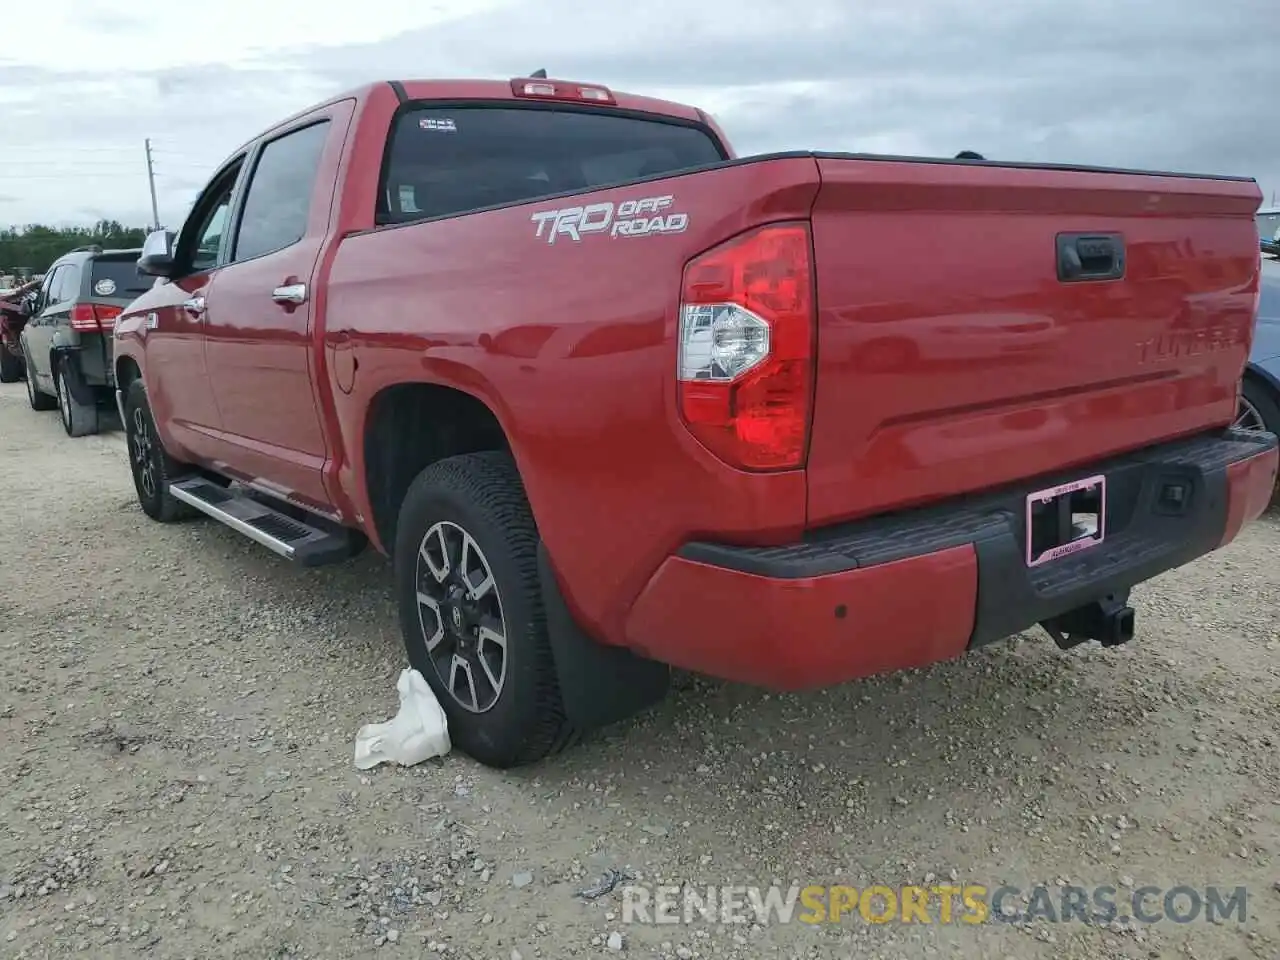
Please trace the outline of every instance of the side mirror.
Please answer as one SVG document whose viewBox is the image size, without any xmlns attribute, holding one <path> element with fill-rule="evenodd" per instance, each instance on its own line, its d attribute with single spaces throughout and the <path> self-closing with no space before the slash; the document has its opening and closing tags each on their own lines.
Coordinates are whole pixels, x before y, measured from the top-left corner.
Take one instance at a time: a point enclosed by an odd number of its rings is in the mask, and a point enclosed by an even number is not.
<svg viewBox="0 0 1280 960">
<path fill-rule="evenodd" d="M 165 230 L 151 232 L 145 239 L 137 265 L 137 269 L 140 274 L 167 278 L 172 276 L 176 267 L 174 252 L 176 237 L 173 231 Z"/>
<path fill-rule="evenodd" d="M 20 312 L 23 317 L 29 319 L 35 316 L 38 297 L 38 293 L 30 293 L 23 297 L 20 303 Z"/>
</svg>

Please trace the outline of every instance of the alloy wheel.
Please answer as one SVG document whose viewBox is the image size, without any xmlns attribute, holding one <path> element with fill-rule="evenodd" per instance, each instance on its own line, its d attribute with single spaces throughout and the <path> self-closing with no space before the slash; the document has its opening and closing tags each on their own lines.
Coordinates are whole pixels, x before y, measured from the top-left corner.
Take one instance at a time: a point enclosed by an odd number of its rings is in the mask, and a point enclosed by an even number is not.
<svg viewBox="0 0 1280 960">
<path fill-rule="evenodd" d="M 426 650 L 442 684 L 459 706 L 473 713 L 483 713 L 492 708 L 502 693 L 507 667 L 507 631 L 500 593 L 490 563 L 474 538 L 461 525 L 441 520 L 430 527 L 420 543 L 415 569 L 418 615 Z"/>
<path fill-rule="evenodd" d="M 1267 428 L 1259 410 L 1244 396 L 1240 395 L 1238 399 L 1238 405 L 1237 416 L 1232 425 L 1238 429 L 1263 431 Z"/>
<path fill-rule="evenodd" d="M 140 407 L 134 408 L 128 433 L 128 439 L 132 454 L 133 468 L 139 484 L 145 496 L 149 499 L 156 497 L 157 487 L 157 472 L 155 460 L 155 445 L 151 436 L 144 410 Z"/>
</svg>

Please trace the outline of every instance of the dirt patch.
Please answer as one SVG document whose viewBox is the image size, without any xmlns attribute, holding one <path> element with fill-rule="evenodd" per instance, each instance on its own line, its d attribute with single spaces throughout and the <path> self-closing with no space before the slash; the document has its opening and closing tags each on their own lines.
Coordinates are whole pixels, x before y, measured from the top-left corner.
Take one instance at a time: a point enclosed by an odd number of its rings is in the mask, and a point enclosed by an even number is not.
<svg viewBox="0 0 1280 960">
<path fill-rule="evenodd" d="M 395 711 L 394 681 L 403 661 L 385 562 L 373 556 L 318 571 L 297 570 L 211 522 L 156 526 L 136 509 L 119 435 L 67 440 L 54 416 L 31 413 L 19 386 L 0 388 L 0 916 L 0 953 L 23 957 L 298 958 L 396 955 L 496 960 L 608 956 L 730 958 L 797 957 L 1266 958 L 1280 953 L 1280 515 L 1253 524 L 1237 543 L 1136 592 L 1139 637 L 1124 649 L 1060 652 L 1041 636 L 1014 639 L 952 663 L 806 695 L 784 696 L 682 676 L 662 707 L 534 769 L 499 775 L 456 755 L 409 770 L 356 771 L 350 760 L 355 729 Z M 622 924 L 621 888 L 592 900 L 577 895 L 611 869 L 624 869 L 646 885 L 974 883 L 1113 885 L 1122 896 L 1143 885 L 1248 888 L 1246 922 L 870 924 L 855 915 L 838 925 Z"/>
</svg>

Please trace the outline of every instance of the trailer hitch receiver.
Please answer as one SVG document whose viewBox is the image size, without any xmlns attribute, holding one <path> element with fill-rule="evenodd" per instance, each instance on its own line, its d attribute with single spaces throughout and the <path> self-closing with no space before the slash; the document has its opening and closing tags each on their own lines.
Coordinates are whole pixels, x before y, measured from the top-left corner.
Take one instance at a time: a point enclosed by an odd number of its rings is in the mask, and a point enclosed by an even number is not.
<svg viewBox="0 0 1280 960">
<path fill-rule="evenodd" d="M 1041 625 L 1061 649 L 1068 649 L 1090 640 L 1097 640 L 1103 647 L 1114 647 L 1129 641 L 1134 636 L 1136 615 L 1134 609 L 1127 605 L 1127 591 L 1125 595 L 1109 595 L 1103 599 L 1086 604 L 1041 622 Z"/>
</svg>

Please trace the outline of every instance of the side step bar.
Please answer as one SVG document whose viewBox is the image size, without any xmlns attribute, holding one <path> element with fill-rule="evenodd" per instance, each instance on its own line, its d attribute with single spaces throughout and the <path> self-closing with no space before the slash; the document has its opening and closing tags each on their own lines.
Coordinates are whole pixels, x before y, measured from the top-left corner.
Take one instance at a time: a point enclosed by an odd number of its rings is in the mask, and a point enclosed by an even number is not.
<svg viewBox="0 0 1280 960">
<path fill-rule="evenodd" d="M 202 477 L 190 477 L 170 482 L 169 489 L 174 498 L 191 506 L 281 556 L 304 566 L 317 566 L 349 559 L 354 551 L 351 537 L 344 531 L 326 531 L 273 508 L 240 489 L 223 487 Z"/>
</svg>

